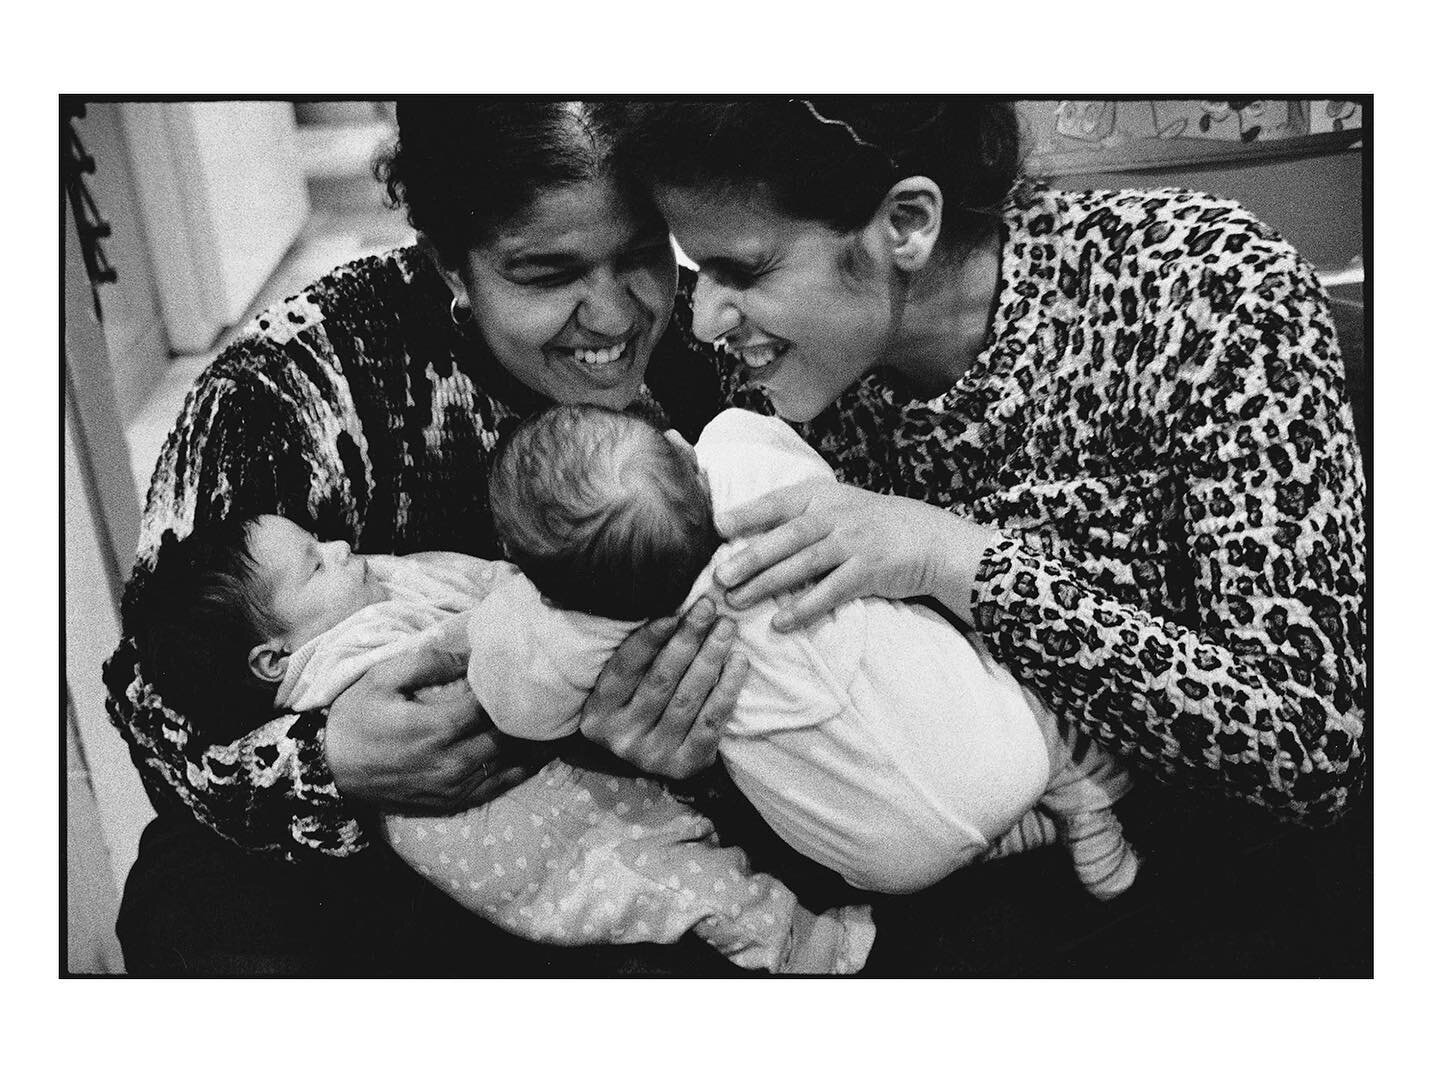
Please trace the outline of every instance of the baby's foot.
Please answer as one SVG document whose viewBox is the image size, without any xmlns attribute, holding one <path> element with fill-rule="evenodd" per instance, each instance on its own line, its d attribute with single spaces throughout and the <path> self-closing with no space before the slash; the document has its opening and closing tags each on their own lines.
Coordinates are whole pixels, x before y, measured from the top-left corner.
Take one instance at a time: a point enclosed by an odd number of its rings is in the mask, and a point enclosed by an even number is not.
<svg viewBox="0 0 1440 1079">
<path fill-rule="evenodd" d="M 1141 863 L 1140 858 L 1128 842 L 1124 842 L 1113 864 L 1106 866 L 1102 872 L 1093 872 L 1081 875 L 1082 883 L 1093 896 L 1103 901 L 1114 899 L 1129 889 L 1137 878 Z"/>
<path fill-rule="evenodd" d="M 868 906 L 855 906 L 835 908 L 818 915 L 797 904 L 792 922 L 788 950 L 778 969 L 778 973 L 801 974 L 853 974 L 863 967 L 875 938 L 875 926 Z"/>
</svg>

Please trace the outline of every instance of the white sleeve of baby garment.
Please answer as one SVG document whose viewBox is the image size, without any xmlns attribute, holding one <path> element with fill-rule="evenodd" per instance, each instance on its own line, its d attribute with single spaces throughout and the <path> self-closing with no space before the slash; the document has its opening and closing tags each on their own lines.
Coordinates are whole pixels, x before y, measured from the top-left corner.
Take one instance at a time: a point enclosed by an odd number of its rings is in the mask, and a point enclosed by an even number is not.
<svg viewBox="0 0 1440 1079">
<path fill-rule="evenodd" d="M 392 597 L 426 605 L 448 614 L 453 614 L 471 610 L 491 592 L 520 571 L 508 562 L 482 559 L 457 552 L 425 551 L 400 556 L 378 555 L 367 556 L 371 567 Z"/>
<path fill-rule="evenodd" d="M 537 741 L 563 738 L 579 729 L 581 709 L 606 661 L 636 625 L 562 610 L 549 605 L 530 581 L 518 573 L 487 596 L 468 618 L 470 657 L 467 679 L 478 701 L 499 729 L 513 736 Z"/>
<path fill-rule="evenodd" d="M 425 635 L 437 627 L 436 613 L 426 606 L 401 600 L 388 600 L 370 605 L 300 647 L 288 660 L 285 676 L 277 690 L 276 707 L 297 712 L 329 706 L 345 690 L 376 665 L 414 649 L 427 639 Z"/>
<path fill-rule="evenodd" d="M 777 489 L 810 479 L 820 478 L 834 480 L 833 469 L 781 418 L 728 408 L 705 427 L 695 445 L 697 456 L 710 486 L 712 506 L 716 513 L 727 511 Z"/>
</svg>

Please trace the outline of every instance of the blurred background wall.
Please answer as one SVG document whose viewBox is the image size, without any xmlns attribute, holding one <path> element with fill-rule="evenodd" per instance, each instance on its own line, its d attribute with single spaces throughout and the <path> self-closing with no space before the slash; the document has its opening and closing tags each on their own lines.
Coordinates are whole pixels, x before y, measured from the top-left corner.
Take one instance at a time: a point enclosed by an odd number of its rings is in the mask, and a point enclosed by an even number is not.
<svg viewBox="0 0 1440 1079">
<path fill-rule="evenodd" d="M 123 966 L 113 930 L 118 901 L 142 831 L 153 814 L 122 741 L 106 718 L 99 667 L 119 640 L 118 598 L 134 555 L 139 515 L 151 469 L 193 379 L 248 318 L 346 260 L 408 242 L 414 236 L 400 215 L 386 206 L 370 168 L 375 154 L 393 132 L 393 108 L 386 102 L 221 101 L 156 103 L 62 101 L 62 161 L 67 175 L 65 209 L 65 668 L 62 715 L 66 738 L 66 842 L 67 968 L 76 973 L 119 972 Z"/>
</svg>

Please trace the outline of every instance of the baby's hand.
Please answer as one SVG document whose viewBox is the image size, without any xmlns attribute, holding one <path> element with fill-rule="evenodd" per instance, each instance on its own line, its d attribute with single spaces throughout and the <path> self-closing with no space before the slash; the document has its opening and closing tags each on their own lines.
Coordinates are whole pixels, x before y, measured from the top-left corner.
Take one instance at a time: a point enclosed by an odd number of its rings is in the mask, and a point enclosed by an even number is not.
<svg viewBox="0 0 1440 1079">
<path fill-rule="evenodd" d="M 469 612 L 449 616 L 424 633 L 422 645 L 431 645 L 442 653 L 465 656 L 467 664 L 471 649 L 468 632 L 469 623 L 472 616 Z"/>
</svg>

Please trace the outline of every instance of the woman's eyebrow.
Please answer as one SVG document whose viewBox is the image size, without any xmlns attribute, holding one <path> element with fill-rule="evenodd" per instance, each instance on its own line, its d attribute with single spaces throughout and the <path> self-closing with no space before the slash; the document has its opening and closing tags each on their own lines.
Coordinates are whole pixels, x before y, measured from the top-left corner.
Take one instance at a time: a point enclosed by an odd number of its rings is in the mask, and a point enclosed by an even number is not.
<svg viewBox="0 0 1440 1079">
<path fill-rule="evenodd" d="M 580 261 L 574 254 L 558 252 L 539 252 L 535 253 L 521 253 L 506 258 L 501 264 L 506 271 L 528 268 L 560 268 L 572 266 Z"/>
<path fill-rule="evenodd" d="M 697 260 L 697 265 L 710 273 L 733 274 L 752 274 L 764 264 L 764 259 L 758 256 L 750 259 L 727 255 Z"/>
</svg>

